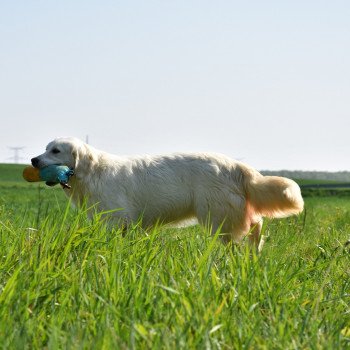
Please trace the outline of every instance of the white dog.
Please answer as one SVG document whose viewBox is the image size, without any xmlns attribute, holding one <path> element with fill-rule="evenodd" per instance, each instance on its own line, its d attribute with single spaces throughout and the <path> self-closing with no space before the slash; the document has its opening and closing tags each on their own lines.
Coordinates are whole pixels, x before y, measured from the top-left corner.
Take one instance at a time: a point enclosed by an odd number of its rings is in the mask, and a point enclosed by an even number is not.
<svg viewBox="0 0 350 350">
<path fill-rule="evenodd" d="M 299 186 L 293 181 L 284 177 L 264 176 L 249 166 L 219 154 L 211 153 L 179 153 L 170 155 L 131 157 L 121 157 L 97 150 L 75 138 L 59 138 L 48 144 L 46 152 L 31 160 L 34 167 L 41 168 L 53 164 L 66 165 L 74 170 L 75 174 L 69 181 L 70 189 L 63 189 L 77 206 L 85 201 L 90 205 L 97 205 L 98 209 L 104 211 L 120 209 L 111 213 L 115 222 L 123 225 L 140 220 L 145 227 L 159 223 L 174 223 L 191 218 L 197 218 L 200 224 L 205 225 L 214 232 L 219 229 L 223 234 L 223 240 L 238 242 L 249 233 L 250 242 L 258 244 L 262 223 L 262 216 L 278 218 L 300 213 L 303 209 L 303 201 Z"/>
</svg>

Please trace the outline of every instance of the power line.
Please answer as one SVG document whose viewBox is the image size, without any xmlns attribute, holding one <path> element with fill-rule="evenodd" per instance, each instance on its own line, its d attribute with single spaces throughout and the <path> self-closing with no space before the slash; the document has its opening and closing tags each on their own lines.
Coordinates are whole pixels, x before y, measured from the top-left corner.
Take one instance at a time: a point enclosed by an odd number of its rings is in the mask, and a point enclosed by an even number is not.
<svg viewBox="0 0 350 350">
<path fill-rule="evenodd" d="M 22 157 L 20 157 L 19 152 L 25 148 L 26 147 L 7 147 L 14 152 L 14 155 L 11 157 L 7 159 L 12 159 L 16 164 L 19 163 L 19 160 L 24 158 Z"/>
</svg>

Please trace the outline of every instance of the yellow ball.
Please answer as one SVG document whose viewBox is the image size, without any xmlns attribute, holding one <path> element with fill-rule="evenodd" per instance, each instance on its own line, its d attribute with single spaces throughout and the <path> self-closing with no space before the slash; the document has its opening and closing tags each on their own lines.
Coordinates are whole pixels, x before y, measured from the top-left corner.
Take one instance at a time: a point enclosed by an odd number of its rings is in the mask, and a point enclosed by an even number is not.
<svg viewBox="0 0 350 350">
<path fill-rule="evenodd" d="M 27 166 L 23 171 L 23 177 L 26 181 L 31 182 L 36 182 L 41 181 L 39 170 L 40 169 L 35 168 L 31 166 Z"/>
</svg>

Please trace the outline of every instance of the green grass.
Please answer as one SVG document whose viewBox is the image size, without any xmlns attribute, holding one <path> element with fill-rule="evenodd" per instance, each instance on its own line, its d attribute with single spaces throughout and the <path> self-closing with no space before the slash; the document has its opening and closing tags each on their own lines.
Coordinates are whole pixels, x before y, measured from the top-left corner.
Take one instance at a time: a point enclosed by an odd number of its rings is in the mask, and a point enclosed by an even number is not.
<svg viewBox="0 0 350 350">
<path fill-rule="evenodd" d="M 0 178 L 1 184 L 3 184 L 9 182 L 15 182 L 19 183 L 23 181 L 22 174 L 23 168 L 24 170 L 25 165 L 19 164 L 0 164 Z"/>
<path fill-rule="evenodd" d="M 266 221 L 263 230 L 268 239 L 260 256 L 249 251 L 245 245 L 233 248 L 221 244 L 217 236 L 211 237 L 198 226 L 181 229 L 159 227 L 146 232 L 135 225 L 124 237 L 118 229 L 107 229 L 100 215 L 96 215 L 93 220 L 87 220 L 85 211 L 70 210 L 59 188 L 52 189 L 36 184 L 27 184 L 10 176 L 3 181 L 0 174 L 0 344 L 2 348 L 21 349 L 165 349 L 350 349 L 350 247 L 343 245 L 350 237 L 350 200 L 346 198 L 307 198 L 305 214 L 287 219 Z"/>
</svg>

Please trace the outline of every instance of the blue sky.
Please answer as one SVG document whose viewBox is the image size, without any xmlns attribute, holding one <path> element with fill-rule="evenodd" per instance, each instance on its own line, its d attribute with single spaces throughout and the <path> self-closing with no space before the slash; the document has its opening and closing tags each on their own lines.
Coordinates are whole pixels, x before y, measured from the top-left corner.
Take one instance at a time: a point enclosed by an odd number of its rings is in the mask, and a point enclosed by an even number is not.
<svg viewBox="0 0 350 350">
<path fill-rule="evenodd" d="M 160 153 L 182 151 L 216 151 L 240 159 L 260 169 L 345 170 L 350 170 L 349 152 L 350 100 L 350 1 L 344 1 L 67 1 L 46 1 L 8 1 L 0 4 L 0 121 L 0 162 L 11 161 L 10 146 L 24 146 L 22 162 L 29 162 L 31 157 L 41 152 L 50 140 L 59 136 L 74 136 L 84 139 L 88 134 L 91 145 L 113 153 L 124 154 Z"/>
</svg>

